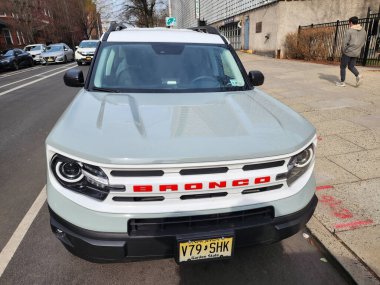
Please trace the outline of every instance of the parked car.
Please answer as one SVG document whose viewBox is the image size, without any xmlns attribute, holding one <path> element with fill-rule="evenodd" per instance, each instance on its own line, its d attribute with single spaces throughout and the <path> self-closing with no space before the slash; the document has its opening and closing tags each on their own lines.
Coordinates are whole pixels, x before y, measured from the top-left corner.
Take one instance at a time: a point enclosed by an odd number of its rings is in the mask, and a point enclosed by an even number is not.
<svg viewBox="0 0 380 285">
<path fill-rule="evenodd" d="M 88 64 L 92 61 L 97 45 L 99 41 L 97 40 L 83 40 L 76 48 L 75 55 L 75 59 L 78 65 L 80 65 L 88 63 Z"/>
<path fill-rule="evenodd" d="M 313 172 L 317 139 L 315 128 L 300 115 L 258 88 L 264 81 L 264 75 L 258 71 L 246 71 L 232 46 L 216 28 L 204 27 L 191 30 L 123 28 L 112 24 L 110 30 L 103 35 L 85 82 L 82 69 L 76 68 L 68 70 L 64 77 L 65 85 L 82 88 L 46 139 L 47 191 L 52 231 L 70 252 L 88 260 L 101 262 L 173 257 L 178 263 L 198 260 L 232 258 L 235 248 L 277 242 L 294 234 L 303 228 L 312 215 L 317 205 L 316 186 Z"/>
<path fill-rule="evenodd" d="M 46 46 L 43 44 L 31 44 L 33 45 L 28 45 L 24 47 L 24 51 L 28 52 L 32 57 L 35 63 L 40 63 L 41 61 L 41 56 L 42 52 L 46 51 Z"/>
<path fill-rule="evenodd" d="M 56 43 L 58 44 L 53 44 L 49 45 L 46 49 L 46 51 L 41 54 L 42 58 L 41 63 L 44 65 L 52 63 L 66 63 L 70 61 L 74 61 L 74 53 L 72 49 L 67 45 L 63 43 Z"/>
<path fill-rule="evenodd" d="M 30 68 L 34 64 L 32 56 L 27 52 L 23 50 L 19 49 L 15 48 L 17 49 L 11 49 L 5 52 L 4 54 L 0 55 L 0 70 L 6 70 L 10 69 L 17 70 L 21 67 L 25 67 L 29 66 Z"/>
</svg>

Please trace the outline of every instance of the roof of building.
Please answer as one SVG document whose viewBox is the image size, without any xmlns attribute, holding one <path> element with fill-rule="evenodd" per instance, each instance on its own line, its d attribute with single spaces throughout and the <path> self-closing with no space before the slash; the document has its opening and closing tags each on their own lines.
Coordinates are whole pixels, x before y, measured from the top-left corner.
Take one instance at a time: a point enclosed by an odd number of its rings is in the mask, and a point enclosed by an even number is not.
<svg viewBox="0 0 380 285">
<path fill-rule="evenodd" d="M 179 29 L 157 28 L 129 28 L 118 31 L 111 32 L 107 40 L 109 42 L 162 42 L 185 43 L 193 43 L 216 44 L 224 44 L 223 40 L 219 35 L 211 34 L 200 32 L 193 31 L 188 29 Z"/>
</svg>

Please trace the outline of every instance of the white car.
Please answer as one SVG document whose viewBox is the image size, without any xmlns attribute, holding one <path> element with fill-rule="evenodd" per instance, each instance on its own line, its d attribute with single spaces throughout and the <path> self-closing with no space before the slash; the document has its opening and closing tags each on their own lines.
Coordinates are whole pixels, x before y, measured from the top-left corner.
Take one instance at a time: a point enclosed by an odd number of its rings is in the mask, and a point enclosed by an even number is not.
<svg viewBox="0 0 380 285">
<path fill-rule="evenodd" d="M 28 52 L 32 57 L 35 64 L 36 63 L 40 63 L 41 61 L 41 56 L 42 52 L 46 51 L 46 46 L 43 44 L 32 44 L 24 47 L 24 51 Z"/>
<path fill-rule="evenodd" d="M 47 191 L 52 231 L 69 251 L 85 259 L 100 262 L 172 257 L 179 263 L 197 260 L 231 258 L 236 247 L 273 243 L 293 235 L 303 228 L 312 215 L 317 204 L 316 190 L 313 172 L 317 139 L 315 128 L 299 114 L 256 87 L 264 83 L 264 75 L 258 71 L 246 71 L 232 46 L 214 27 L 177 30 L 164 28 L 142 29 L 132 28 L 124 29 L 114 25 L 103 35 L 85 82 L 82 69 L 78 68 L 68 70 L 64 77 L 65 84 L 74 87 L 83 87 L 50 133 L 46 141 L 47 174 Z"/>
<path fill-rule="evenodd" d="M 91 63 L 92 60 L 97 46 L 99 41 L 97 40 L 83 40 L 76 48 L 75 55 L 75 59 L 78 65 L 87 64 Z"/>
<path fill-rule="evenodd" d="M 45 52 L 42 53 L 41 56 L 42 57 L 41 62 L 44 66 L 46 64 L 57 63 L 66 63 L 70 61 L 74 61 L 74 53 L 72 49 L 67 45 L 63 43 L 59 43 L 55 44 L 52 44 L 47 47 Z"/>
</svg>

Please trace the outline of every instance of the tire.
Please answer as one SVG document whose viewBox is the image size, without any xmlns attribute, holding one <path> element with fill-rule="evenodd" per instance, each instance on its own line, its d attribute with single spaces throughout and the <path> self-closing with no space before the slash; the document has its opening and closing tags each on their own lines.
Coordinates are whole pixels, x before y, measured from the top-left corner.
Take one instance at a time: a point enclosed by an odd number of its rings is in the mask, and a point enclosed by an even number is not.
<svg viewBox="0 0 380 285">
<path fill-rule="evenodd" d="M 77 61 L 78 66 L 82 66 L 82 62 L 81 61 Z"/>
<path fill-rule="evenodd" d="M 13 64 L 13 66 L 12 66 L 14 70 L 18 70 L 19 68 L 18 64 L 16 64 L 18 63 L 14 61 Z"/>
<path fill-rule="evenodd" d="M 32 60 L 30 60 L 29 65 L 29 67 L 33 67 L 34 65 L 34 61 Z"/>
<path fill-rule="evenodd" d="M 67 64 L 68 63 L 67 56 L 65 56 L 64 59 L 64 64 Z"/>
</svg>

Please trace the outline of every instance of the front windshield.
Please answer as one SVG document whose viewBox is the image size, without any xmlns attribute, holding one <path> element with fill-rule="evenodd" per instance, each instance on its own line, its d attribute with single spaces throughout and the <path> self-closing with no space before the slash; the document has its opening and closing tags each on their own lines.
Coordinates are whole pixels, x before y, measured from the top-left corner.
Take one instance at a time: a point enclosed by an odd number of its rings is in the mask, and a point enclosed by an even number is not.
<svg viewBox="0 0 380 285">
<path fill-rule="evenodd" d="M 80 43 L 79 47 L 82 48 L 96 48 L 98 42 L 96 41 L 84 41 Z"/>
<path fill-rule="evenodd" d="M 48 52 L 62 51 L 63 50 L 63 46 L 58 45 L 54 45 L 52 46 L 48 46 L 47 49 Z"/>
<path fill-rule="evenodd" d="M 38 51 L 42 49 L 42 46 L 37 45 L 35 46 L 29 46 L 25 47 L 25 51 Z"/>
<path fill-rule="evenodd" d="M 14 51 L 13 50 L 9 50 L 3 55 L 7 57 L 12 56 L 14 55 Z"/>
<path fill-rule="evenodd" d="M 90 87 L 96 89 L 104 89 L 128 92 L 191 92 L 214 91 L 245 90 L 246 86 L 240 70 L 232 54 L 225 46 L 219 45 L 195 44 L 169 43 L 108 43 L 101 49 L 90 83 Z"/>
</svg>

